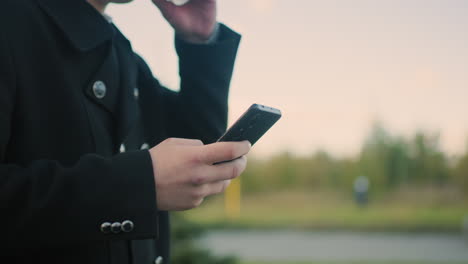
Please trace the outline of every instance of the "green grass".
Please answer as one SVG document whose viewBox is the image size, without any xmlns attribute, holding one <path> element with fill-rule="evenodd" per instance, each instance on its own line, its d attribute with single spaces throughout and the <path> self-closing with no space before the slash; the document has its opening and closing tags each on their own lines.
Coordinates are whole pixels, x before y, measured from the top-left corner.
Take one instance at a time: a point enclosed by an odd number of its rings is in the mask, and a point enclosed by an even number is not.
<svg viewBox="0 0 468 264">
<path fill-rule="evenodd" d="M 291 192 L 287 193 L 261 194 L 253 196 L 244 197 L 241 204 L 241 213 L 239 218 L 232 219 L 225 216 L 223 196 L 208 200 L 199 208 L 182 213 L 187 218 L 203 226 L 214 228 L 249 228 L 262 229 L 273 228 L 314 229 L 370 231 L 397 231 L 410 232 L 417 231 L 456 232 L 460 231 L 462 220 L 468 213 L 468 204 L 463 202 L 442 203 L 431 199 L 421 199 L 415 201 L 396 199 L 375 201 L 365 208 L 359 208 L 351 200 L 332 193 L 320 192 L 322 193 Z"/>
</svg>

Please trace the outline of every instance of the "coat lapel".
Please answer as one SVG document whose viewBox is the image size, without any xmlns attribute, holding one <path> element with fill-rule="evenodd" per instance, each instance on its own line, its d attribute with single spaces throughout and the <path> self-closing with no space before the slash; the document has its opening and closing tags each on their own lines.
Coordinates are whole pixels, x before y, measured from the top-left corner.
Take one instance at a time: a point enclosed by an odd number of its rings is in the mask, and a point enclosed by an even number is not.
<svg viewBox="0 0 468 264">
<path fill-rule="evenodd" d="M 138 91 L 136 86 L 137 82 L 137 65 L 134 57 L 134 53 L 128 40 L 119 32 L 116 35 L 116 45 L 120 68 L 120 87 L 118 105 L 116 113 L 117 115 L 117 138 L 118 142 L 124 142 L 130 131 L 135 124 L 139 115 L 138 110 Z"/>
<path fill-rule="evenodd" d="M 137 66 L 134 57 L 134 53 L 129 42 L 119 31 L 116 27 L 111 24 L 98 12 L 84 0 L 38 0 L 39 4 L 43 10 L 61 30 L 73 46 L 80 52 L 92 52 L 97 48 L 107 45 L 104 58 L 99 67 L 89 77 L 81 76 L 87 80 L 84 89 L 87 98 L 111 113 L 115 123 L 115 139 L 119 144 L 125 141 L 138 117 L 138 105 L 135 93 L 137 77 Z M 105 86 L 105 96 L 97 97 L 94 88 L 97 82 L 102 82 Z M 84 65 L 86 69 L 95 65 Z"/>
<path fill-rule="evenodd" d="M 81 51 L 88 51 L 98 46 L 108 40 L 112 38 L 113 34 L 112 26 L 107 21 L 99 12 L 84 0 L 38 0 L 38 2 L 43 11 L 55 22 L 75 48 Z"/>
<path fill-rule="evenodd" d="M 119 106 L 118 104 L 120 89 L 120 82 L 119 73 L 120 69 L 118 60 L 116 50 L 113 45 L 109 45 L 106 52 L 107 52 L 101 64 L 98 68 L 96 72 L 92 75 L 87 84 L 84 88 L 84 92 L 90 100 L 99 105 L 108 111 L 112 114 L 114 118 L 117 118 L 116 113 Z M 100 98 L 96 96 L 96 85 L 101 85 L 100 89 L 103 89 L 104 95 Z"/>
</svg>

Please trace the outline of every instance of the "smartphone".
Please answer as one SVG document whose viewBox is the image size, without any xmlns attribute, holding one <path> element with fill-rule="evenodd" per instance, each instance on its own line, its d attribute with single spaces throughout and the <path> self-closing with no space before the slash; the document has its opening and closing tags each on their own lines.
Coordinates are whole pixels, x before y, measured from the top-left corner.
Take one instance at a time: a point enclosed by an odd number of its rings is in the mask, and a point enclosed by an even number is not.
<svg viewBox="0 0 468 264">
<path fill-rule="evenodd" d="M 218 142 L 227 141 L 241 141 L 248 140 L 252 146 L 280 119 L 282 115 L 280 110 L 275 108 L 270 107 L 258 104 L 253 104 L 226 132 L 225 134 L 218 139 Z"/>
</svg>

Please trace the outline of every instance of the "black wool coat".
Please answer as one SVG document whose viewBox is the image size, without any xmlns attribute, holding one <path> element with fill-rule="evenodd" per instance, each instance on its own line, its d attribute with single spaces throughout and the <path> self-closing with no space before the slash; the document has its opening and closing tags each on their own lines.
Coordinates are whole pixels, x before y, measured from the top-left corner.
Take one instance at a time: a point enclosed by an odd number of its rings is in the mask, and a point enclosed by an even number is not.
<svg viewBox="0 0 468 264">
<path fill-rule="evenodd" d="M 174 92 L 163 87 L 154 77 L 143 59 L 134 53 L 129 41 L 110 23 L 84 0 L 3 0 L 0 9 L 0 227 L 0 263 L 136 263 L 169 263 L 169 226 L 168 213 L 158 210 L 151 158 L 147 149 L 170 137 L 196 138 L 208 143 L 219 137 L 226 127 L 228 90 L 240 36 L 223 25 L 217 42 L 209 45 L 195 45 L 176 40 L 181 82 L 180 92 Z M 13 262 L 5 262 L 8 258 L 13 258 Z"/>
</svg>

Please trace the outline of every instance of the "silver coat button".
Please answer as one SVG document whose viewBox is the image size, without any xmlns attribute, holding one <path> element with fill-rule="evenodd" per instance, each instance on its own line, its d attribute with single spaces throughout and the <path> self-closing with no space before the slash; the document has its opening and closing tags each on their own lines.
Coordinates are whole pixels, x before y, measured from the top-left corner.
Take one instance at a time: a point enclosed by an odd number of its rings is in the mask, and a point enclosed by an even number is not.
<svg viewBox="0 0 468 264">
<path fill-rule="evenodd" d="M 133 231 L 134 227 L 134 223 L 133 222 L 129 220 L 126 220 L 122 222 L 121 229 L 124 232 L 129 232 Z"/>
<path fill-rule="evenodd" d="M 107 222 L 105 222 L 101 224 L 100 229 L 102 233 L 107 234 L 111 232 L 111 223 Z"/>
<path fill-rule="evenodd" d="M 93 92 L 96 98 L 101 99 L 105 97 L 107 90 L 106 85 L 101 81 L 96 81 L 93 85 Z"/>
<path fill-rule="evenodd" d="M 112 223 L 111 227 L 111 231 L 116 234 L 121 232 L 121 223 L 117 222 L 113 222 L 115 223 Z"/>
<path fill-rule="evenodd" d="M 125 144 L 121 143 L 123 144 L 121 144 L 119 149 L 120 153 L 122 153 L 126 152 L 126 149 Z"/>
<path fill-rule="evenodd" d="M 163 262 L 163 257 L 159 256 L 155 259 L 154 264 L 162 264 Z"/>
<path fill-rule="evenodd" d="M 142 145 L 140 149 L 143 150 L 149 149 L 149 144 L 146 143 L 142 144 Z"/>
<path fill-rule="evenodd" d="M 134 88 L 134 92 L 133 90 L 135 99 L 138 99 L 139 97 L 139 89 L 138 88 Z"/>
</svg>

